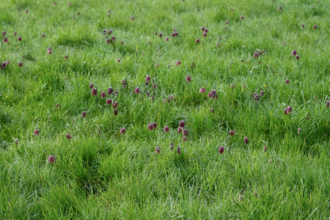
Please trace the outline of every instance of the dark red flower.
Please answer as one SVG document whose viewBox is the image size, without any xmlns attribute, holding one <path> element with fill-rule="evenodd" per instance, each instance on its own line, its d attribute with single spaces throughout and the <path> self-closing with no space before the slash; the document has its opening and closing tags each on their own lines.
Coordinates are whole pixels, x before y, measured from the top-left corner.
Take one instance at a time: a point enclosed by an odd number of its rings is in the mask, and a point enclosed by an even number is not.
<svg viewBox="0 0 330 220">
<path fill-rule="evenodd" d="M 72 137 L 72 135 L 71 134 L 67 134 L 66 137 L 69 141 Z"/>
<path fill-rule="evenodd" d="M 39 135 L 39 129 L 35 129 L 34 131 L 34 135 L 37 136 Z"/>
<path fill-rule="evenodd" d="M 165 126 L 164 128 L 164 132 L 169 132 L 169 126 Z"/>
<path fill-rule="evenodd" d="M 48 157 L 48 162 L 52 164 L 55 162 L 55 157 L 51 155 Z"/>
<path fill-rule="evenodd" d="M 149 123 L 151 124 L 148 124 L 148 130 L 153 130 L 153 123 Z"/>
<path fill-rule="evenodd" d="M 244 141 L 246 145 L 247 145 L 249 141 L 248 138 L 249 137 L 244 137 Z"/>
</svg>

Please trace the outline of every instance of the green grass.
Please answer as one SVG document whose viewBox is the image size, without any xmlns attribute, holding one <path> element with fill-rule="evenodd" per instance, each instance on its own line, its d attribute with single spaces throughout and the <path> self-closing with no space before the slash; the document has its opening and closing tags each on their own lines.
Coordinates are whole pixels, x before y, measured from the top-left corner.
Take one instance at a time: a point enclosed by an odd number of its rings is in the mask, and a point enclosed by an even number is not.
<svg viewBox="0 0 330 220">
<path fill-rule="evenodd" d="M 0 219 L 7 219 L 326 219 L 330 218 L 330 147 L 329 137 L 330 111 L 326 105 L 330 92 L 330 49 L 328 38 L 330 33 L 329 2 L 306 0 L 265 1 L 255 0 L 232 1 L 222 0 L 177 0 L 71 1 L 71 6 L 65 1 L 61 0 L 54 6 L 52 1 L 10 0 L 0 3 L 0 31 L 6 31 L 9 44 L 3 43 L 4 36 L 0 36 L 0 62 L 11 61 L 10 65 L 0 71 Z M 119 103 L 117 117 L 100 96 L 101 91 L 106 91 L 110 86 L 119 92 L 118 96 L 111 95 L 111 99 Z M 183 143 L 177 131 L 180 120 L 184 120 L 189 133 L 187 142 Z M 114 43 L 107 44 L 102 30 L 113 28 Z M 145 84 L 145 75 L 150 75 L 158 86 L 155 90 Z M 213 89 L 217 90 L 218 99 L 209 99 L 207 93 Z M 93 83 L 98 92 L 96 97 L 92 96 L 88 83 Z M 253 98 L 253 93 L 266 93 L 257 103 Z M 157 121 L 157 130 L 149 131 L 146 125 Z M 294 112 L 285 116 L 283 109 L 291 105 Z M 54 164 L 47 163 L 50 154 L 57 158 Z M 209 29 L 207 37 L 203 37 L 202 25 Z M 259 58 L 253 58 L 254 52 L 265 50 Z M 144 94 L 147 90 L 155 97 L 154 102 Z M 162 102 L 171 95 L 176 98 L 169 103 Z M 173 28 L 177 29 L 179 37 L 171 37 Z M 291 55 L 292 50 L 297 50 L 300 60 Z M 220 145 L 225 147 L 224 155 L 217 152 Z M 171 128 L 169 133 L 162 132 L 165 124 Z M 161 154 L 155 154 L 156 145 L 161 147 Z M 126 134 L 120 135 L 119 128 L 126 128 Z M 190 83 L 185 82 L 186 75 L 193 77 Z M 134 94 L 135 87 L 140 87 L 141 94 Z M 35 129 L 41 130 L 39 136 L 32 135 Z M 206 94 L 199 93 L 201 86 L 206 88 Z M 232 129 L 237 133 L 232 137 L 227 134 Z M 122 78 L 128 82 L 125 88 L 121 85 Z M 67 132 L 74 137 L 70 140 L 65 139 Z M 175 149 L 180 146 L 182 150 L 180 156 Z M 159 38 L 155 31 L 163 33 L 163 38 Z M 81 117 L 82 110 L 87 112 L 86 118 Z M 249 137 L 249 144 L 245 145 L 243 139 Z M 174 143 L 174 152 L 170 151 L 170 143 Z M 52 55 L 46 53 L 47 48 L 52 48 Z M 23 37 L 21 42 L 16 41 L 18 36 Z M 22 60 L 23 67 L 17 67 Z M 190 67 L 193 61 L 197 67 Z M 262 151 L 266 144 L 268 151 Z M 178 59 L 182 65 L 176 66 Z M 201 42 L 196 45 L 197 37 Z"/>
</svg>

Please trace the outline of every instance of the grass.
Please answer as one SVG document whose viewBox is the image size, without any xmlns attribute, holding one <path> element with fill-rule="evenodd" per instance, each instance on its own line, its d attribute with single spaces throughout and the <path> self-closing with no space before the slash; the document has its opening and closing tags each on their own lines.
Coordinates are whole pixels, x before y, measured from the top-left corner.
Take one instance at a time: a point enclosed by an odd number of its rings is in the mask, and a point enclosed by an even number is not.
<svg viewBox="0 0 330 220">
<path fill-rule="evenodd" d="M 0 4 L 0 31 L 5 31 L 10 44 L 3 42 L 4 36 L 0 36 L 0 62 L 10 60 L 10 64 L 0 71 L 0 219 L 326 219 L 330 217 L 329 109 L 326 104 L 329 99 L 330 71 L 328 37 L 330 33 L 329 4 L 325 1 L 300 0 L 272 1 L 245 0 L 241 1 L 210 0 L 160 1 L 137 0 L 133 1 L 71 1 L 71 7 L 66 1 L 58 0 L 55 7 L 52 1 L 10 0 Z M 100 93 L 110 87 L 118 91 L 118 95 L 111 94 L 111 99 L 119 103 L 117 117 Z M 176 133 L 180 120 L 185 120 L 189 134 L 185 143 L 181 142 L 182 134 Z M 107 44 L 103 29 L 114 30 L 107 38 L 116 37 L 114 42 Z M 158 86 L 153 90 L 152 81 L 145 87 L 145 76 L 149 74 Z M 218 99 L 209 99 L 207 93 L 213 89 L 217 91 Z M 264 90 L 264 95 L 257 103 L 252 96 Z M 146 128 L 150 122 L 157 122 L 157 129 L 151 131 Z M 91 95 L 90 82 L 99 91 L 96 97 Z M 282 110 L 291 105 L 294 111 L 286 116 Z M 162 101 L 171 95 L 176 98 L 167 104 Z M 49 155 L 55 155 L 55 164 L 48 163 Z M 207 37 L 203 37 L 202 25 L 208 29 Z M 178 32 L 178 37 L 170 37 L 174 27 Z M 188 74 L 193 79 L 189 84 L 184 80 Z M 218 153 L 219 146 L 225 146 L 224 154 Z M 170 133 L 162 132 L 165 125 L 170 127 Z M 256 59 L 254 52 L 266 51 Z M 300 60 L 290 54 L 296 49 Z M 126 134 L 120 136 L 119 129 L 126 128 Z M 32 135 L 35 129 L 40 129 L 40 136 Z M 141 88 L 141 94 L 134 94 L 135 87 Z M 156 145 L 161 147 L 160 155 L 155 153 Z M 121 85 L 121 79 L 128 81 L 126 88 Z M 235 137 L 227 135 L 230 130 L 235 130 Z M 206 95 L 199 92 L 200 87 L 205 87 Z M 250 138 L 247 146 L 243 140 L 244 136 Z M 81 118 L 82 111 L 87 111 L 86 118 Z M 52 48 L 52 55 L 46 53 L 47 48 Z M 65 139 L 68 133 L 74 137 L 70 140 Z M 149 91 L 154 100 L 144 94 Z M 170 150 L 170 143 L 174 143 L 174 151 Z M 154 32 L 164 34 L 161 39 Z M 181 147 L 181 154 L 177 154 L 177 147 Z M 18 62 L 23 62 L 23 67 L 18 67 Z M 23 41 L 16 41 L 19 35 Z"/>
</svg>

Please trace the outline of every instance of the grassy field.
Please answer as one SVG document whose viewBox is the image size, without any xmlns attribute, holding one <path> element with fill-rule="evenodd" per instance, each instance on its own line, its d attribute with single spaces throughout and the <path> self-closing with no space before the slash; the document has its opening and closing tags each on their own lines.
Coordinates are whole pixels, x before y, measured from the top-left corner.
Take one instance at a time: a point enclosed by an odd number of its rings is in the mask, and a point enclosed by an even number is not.
<svg viewBox="0 0 330 220">
<path fill-rule="evenodd" d="M 330 31 L 329 2 L 312 0 L 235 0 L 170 0 L 130 0 L 116 1 L 94 0 L 55 1 L 7 0 L 0 3 L 0 32 L 0 61 L 3 65 L 0 71 L 0 219 L 291 219 L 330 219 L 330 147 L 329 136 L 330 110 L 327 106 L 330 92 Z M 178 133 L 179 121 L 185 121 L 186 143 L 182 133 Z M 107 99 L 118 103 L 115 116 L 114 106 L 105 104 Z M 97 96 L 91 95 L 90 82 L 97 91 Z M 157 122 L 157 129 L 150 130 L 147 125 Z M 107 94 L 109 86 L 119 93 Z M 212 90 L 216 91 L 217 97 L 207 97 Z M 224 146 L 224 153 L 219 153 L 219 146 Z M 147 74 L 152 79 L 145 85 Z M 169 132 L 164 132 L 165 125 L 169 127 Z M 101 92 L 105 92 L 105 98 L 100 97 Z M 299 57 L 292 55 L 294 49 Z M 205 87 L 205 94 L 199 91 Z"/>
</svg>

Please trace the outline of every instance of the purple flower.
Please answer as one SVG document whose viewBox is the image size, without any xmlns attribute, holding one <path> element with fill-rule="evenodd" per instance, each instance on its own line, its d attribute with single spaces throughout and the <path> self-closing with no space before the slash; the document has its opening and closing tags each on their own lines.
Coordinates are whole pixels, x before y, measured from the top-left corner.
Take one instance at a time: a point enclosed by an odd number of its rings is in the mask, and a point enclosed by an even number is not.
<svg viewBox="0 0 330 220">
<path fill-rule="evenodd" d="M 151 124 L 148 124 L 148 130 L 153 130 L 153 123 L 149 123 Z"/>
<path fill-rule="evenodd" d="M 55 157 L 51 155 L 48 157 L 48 162 L 52 164 L 55 162 Z"/>
<path fill-rule="evenodd" d="M 109 87 L 107 91 L 107 94 L 111 95 L 113 92 L 113 88 L 111 87 Z"/>
<path fill-rule="evenodd" d="M 164 132 L 169 132 L 169 126 L 165 126 L 164 128 Z"/>
<path fill-rule="evenodd" d="M 149 82 L 151 79 L 150 75 L 147 75 L 145 79 L 146 82 Z"/>
<path fill-rule="evenodd" d="M 212 91 L 208 93 L 208 97 L 215 99 L 218 98 L 216 91 L 217 90 L 212 90 Z"/>
<path fill-rule="evenodd" d="M 127 83 L 125 79 L 123 79 L 122 78 L 121 83 L 124 88 L 127 84 Z"/>
<path fill-rule="evenodd" d="M 72 137 L 72 135 L 71 134 L 67 134 L 66 137 L 69 141 Z"/>
<path fill-rule="evenodd" d="M 125 134 L 126 131 L 125 128 L 121 128 L 120 130 L 120 134 Z"/>
<path fill-rule="evenodd" d="M 259 95 L 255 93 L 253 96 L 255 101 L 259 101 Z"/>
<path fill-rule="evenodd" d="M 247 145 L 249 141 L 248 142 L 248 137 L 244 137 L 244 141 L 246 145 Z"/>
<path fill-rule="evenodd" d="M 37 136 L 39 135 L 39 129 L 35 129 L 34 131 L 34 135 Z"/>
<path fill-rule="evenodd" d="M 224 150 L 224 148 L 225 147 L 221 146 L 219 148 L 219 154 L 223 154 Z"/>
</svg>

